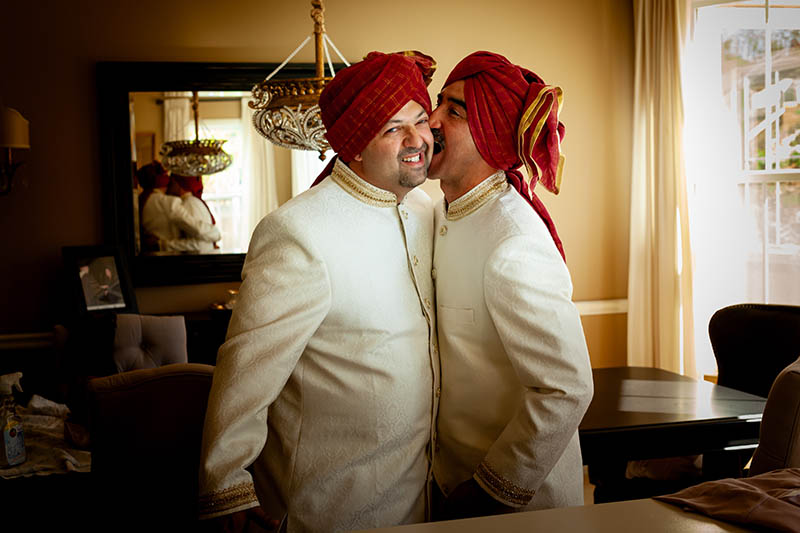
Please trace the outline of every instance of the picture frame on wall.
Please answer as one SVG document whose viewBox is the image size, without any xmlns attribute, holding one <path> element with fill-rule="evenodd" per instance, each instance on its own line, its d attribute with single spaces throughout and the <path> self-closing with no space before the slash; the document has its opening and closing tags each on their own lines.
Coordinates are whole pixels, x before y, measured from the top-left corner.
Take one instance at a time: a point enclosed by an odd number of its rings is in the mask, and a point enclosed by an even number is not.
<svg viewBox="0 0 800 533">
<path fill-rule="evenodd" d="M 155 144 L 155 132 L 136 132 L 135 139 L 137 169 L 155 160 L 156 155 Z"/>
<path fill-rule="evenodd" d="M 62 252 L 67 281 L 72 287 L 74 307 L 80 317 L 106 313 L 138 313 L 138 307 L 124 256 L 119 248 L 114 246 L 100 245 L 96 246 L 64 246 Z"/>
</svg>

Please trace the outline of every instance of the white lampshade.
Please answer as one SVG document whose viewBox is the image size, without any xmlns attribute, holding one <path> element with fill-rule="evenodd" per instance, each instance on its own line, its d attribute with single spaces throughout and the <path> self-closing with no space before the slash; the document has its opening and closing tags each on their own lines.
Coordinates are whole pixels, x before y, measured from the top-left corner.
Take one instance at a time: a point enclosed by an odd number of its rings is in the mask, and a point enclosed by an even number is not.
<svg viewBox="0 0 800 533">
<path fill-rule="evenodd" d="M 29 121 L 24 118 L 17 110 L 5 107 L 0 107 L 0 147 L 7 148 L 30 149 L 29 130 Z"/>
</svg>

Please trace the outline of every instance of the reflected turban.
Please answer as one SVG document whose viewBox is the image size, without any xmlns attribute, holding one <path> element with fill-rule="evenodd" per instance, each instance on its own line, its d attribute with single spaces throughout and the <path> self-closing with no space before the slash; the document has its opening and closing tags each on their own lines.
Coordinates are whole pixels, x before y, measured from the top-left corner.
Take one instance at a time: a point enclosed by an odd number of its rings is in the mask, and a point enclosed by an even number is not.
<svg viewBox="0 0 800 533">
<path fill-rule="evenodd" d="M 508 180 L 533 207 L 545 222 L 562 256 L 564 252 L 553 222 L 542 203 L 532 191 L 538 181 L 548 190 L 556 194 L 559 192 L 564 157 L 561 153 L 560 144 L 566 130 L 558 118 L 563 94 L 559 87 L 549 86 L 535 73 L 513 64 L 500 54 L 480 51 L 467 56 L 452 70 L 444 86 L 463 79 L 469 128 L 478 152 L 491 167 L 506 171 Z M 530 190 L 518 168 L 525 163 L 530 179 Z"/>
<path fill-rule="evenodd" d="M 207 203 L 202 197 L 203 187 L 202 176 L 191 176 L 176 174 L 172 173 L 171 178 L 179 185 L 181 189 L 190 193 L 202 202 L 210 214 L 212 224 L 216 223 L 214 215 Z M 216 248 L 218 248 L 217 243 L 214 243 Z"/>
<path fill-rule="evenodd" d="M 364 149 L 386 123 L 392 117 L 410 101 L 417 101 L 430 115 L 431 103 L 427 88 L 436 66 L 435 61 L 431 57 L 416 51 L 407 51 L 387 54 L 379 52 L 371 52 L 361 61 L 338 72 L 321 93 L 319 103 L 323 123 L 326 129 L 326 137 L 332 148 L 344 162 L 349 162 Z M 313 184 L 315 185 L 330 174 L 335 161 L 335 157 Z"/>
<path fill-rule="evenodd" d="M 140 184 L 144 190 L 168 186 L 170 177 L 166 170 L 159 161 L 154 161 L 143 166 L 136 171 L 136 177 Z"/>
<path fill-rule="evenodd" d="M 201 176 L 187 176 L 173 173 L 171 176 L 181 188 L 188 192 L 191 192 L 196 198 L 202 199 L 203 185 Z"/>
</svg>

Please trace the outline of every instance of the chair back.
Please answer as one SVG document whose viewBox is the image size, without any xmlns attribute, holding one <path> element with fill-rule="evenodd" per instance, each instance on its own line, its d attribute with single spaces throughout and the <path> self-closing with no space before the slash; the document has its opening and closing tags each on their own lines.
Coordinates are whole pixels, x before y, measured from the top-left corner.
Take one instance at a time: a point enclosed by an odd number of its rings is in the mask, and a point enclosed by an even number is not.
<svg viewBox="0 0 800 533">
<path fill-rule="evenodd" d="M 750 471 L 751 476 L 782 468 L 800 467 L 800 357 L 778 375 L 769 393 L 762 418 L 759 443 L 752 460 Z"/>
<path fill-rule="evenodd" d="M 187 336 L 184 316 L 161 316 L 134 314 L 117 314 L 116 319 L 116 327 L 114 339 L 113 357 L 117 372 L 156 367 L 169 364 L 188 362 L 187 345 Z"/>
<path fill-rule="evenodd" d="M 90 380 L 88 384 L 89 423 L 92 457 L 91 473 L 103 511 L 114 521 L 120 520 L 129 525 L 135 523 L 149 527 L 159 523 L 181 528 L 196 521 L 198 486 L 199 460 L 204 420 L 214 367 L 202 364 L 184 363 L 131 371 Z"/>
<path fill-rule="evenodd" d="M 737 304 L 717 310 L 709 321 L 709 334 L 718 368 L 718 384 L 760 396 L 766 398 L 775 379 L 782 370 L 800 356 L 800 306 L 761 304 Z"/>
</svg>

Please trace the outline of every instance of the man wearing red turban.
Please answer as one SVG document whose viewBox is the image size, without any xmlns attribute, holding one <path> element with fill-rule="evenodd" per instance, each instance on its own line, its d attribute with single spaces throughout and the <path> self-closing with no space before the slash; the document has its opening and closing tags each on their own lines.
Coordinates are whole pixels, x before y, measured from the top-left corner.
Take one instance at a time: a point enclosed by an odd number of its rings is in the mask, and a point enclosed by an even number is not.
<svg viewBox="0 0 800 533">
<path fill-rule="evenodd" d="M 434 475 L 444 499 L 443 518 L 451 518 L 583 504 L 583 475 L 577 428 L 591 399 L 593 387 L 590 363 L 578 311 L 571 300 L 572 287 L 561 244 L 550 216 L 532 190 L 537 182 L 557 194 L 564 160 L 559 147 L 565 130 L 558 118 L 562 97 L 560 88 L 547 85 L 540 77 L 495 53 L 475 52 L 461 61 L 446 80 L 430 122 L 438 145 L 428 174 L 439 181 L 445 198 L 435 212 L 434 271 L 443 384 L 438 423 L 438 442 L 435 448 Z M 531 183 L 517 170 L 525 163 Z"/>
<path fill-rule="evenodd" d="M 170 181 L 167 193 L 180 198 L 183 206 L 191 216 L 215 227 L 216 220 L 209 206 L 202 198 L 203 184 L 201 176 L 187 176 L 172 173 L 170 177 Z M 202 253 L 209 253 L 219 248 L 218 242 L 200 236 L 196 238 L 183 238 L 181 250 Z"/>
<path fill-rule="evenodd" d="M 171 178 L 160 162 L 154 161 L 139 168 L 135 175 L 143 189 L 138 202 L 141 226 L 142 251 L 147 252 L 161 251 L 178 252 L 199 252 L 204 250 L 199 243 L 212 243 L 222 238 L 219 229 L 210 221 L 187 210 L 179 197 L 167 194 Z"/>
<path fill-rule="evenodd" d="M 339 154 L 315 186 L 264 217 L 254 232 L 243 270 L 243 280 L 224 344 L 219 351 L 205 422 L 200 475 L 200 516 L 234 523 L 260 505 L 266 515 L 283 521 L 286 531 L 342 531 L 424 521 L 431 467 L 426 453 L 434 427 L 439 379 L 431 271 L 434 212 L 428 195 L 414 188 L 425 180 L 434 144 L 428 123 L 430 103 L 425 80 L 434 68 L 432 58 L 418 54 L 387 54 L 372 52 L 361 62 L 339 72 L 320 95 L 320 106 L 330 145 Z"/>
</svg>

